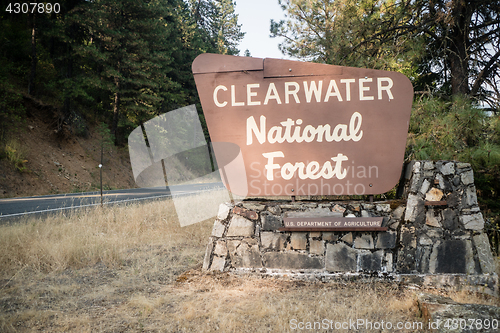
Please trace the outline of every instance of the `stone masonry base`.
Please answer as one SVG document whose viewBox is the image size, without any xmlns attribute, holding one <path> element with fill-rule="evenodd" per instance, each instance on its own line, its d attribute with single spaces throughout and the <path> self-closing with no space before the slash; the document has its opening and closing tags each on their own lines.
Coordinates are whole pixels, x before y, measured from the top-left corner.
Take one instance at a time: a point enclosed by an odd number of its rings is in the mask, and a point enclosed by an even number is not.
<svg viewBox="0 0 500 333">
<path fill-rule="evenodd" d="M 225 271 L 248 270 L 267 272 L 294 272 L 306 274 L 321 274 L 325 276 L 339 273 L 402 276 L 410 275 L 419 276 L 444 274 L 458 281 L 480 282 L 482 276 L 485 283 L 490 285 L 498 279 L 495 273 L 495 263 L 487 236 L 484 232 L 484 220 L 478 206 L 472 170 L 469 164 L 450 161 L 418 161 L 408 165 L 404 183 L 405 188 L 403 199 L 386 202 L 348 201 L 277 201 L 251 200 L 221 204 L 207 247 L 203 266 L 205 270 Z M 290 212 L 301 212 L 309 216 L 383 217 L 383 225 L 389 230 L 381 232 L 338 231 L 334 232 L 302 232 L 278 231 L 283 225 L 283 217 Z"/>
</svg>

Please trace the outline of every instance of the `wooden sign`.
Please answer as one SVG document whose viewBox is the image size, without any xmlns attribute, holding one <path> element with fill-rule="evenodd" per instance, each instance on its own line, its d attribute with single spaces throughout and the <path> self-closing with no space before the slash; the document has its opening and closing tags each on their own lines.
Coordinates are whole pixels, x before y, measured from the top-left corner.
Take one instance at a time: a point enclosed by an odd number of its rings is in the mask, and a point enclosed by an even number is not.
<svg viewBox="0 0 500 333">
<path fill-rule="evenodd" d="M 382 227 L 383 217 L 316 217 L 312 218 L 302 217 L 293 217 L 295 218 L 285 217 L 284 220 L 284 228 L 278 229 L 281 231 L 386 231 L 387 227 Z"/>
<path fill-rule="evenodd" d="M 236 194 L 251 196 L 307 195 L 350 195 L 377 194 L 389 191 L 399 180 L 402 167 L 414 89 L 407 77 L 397 72 L 393 72 L 273 59 L 265 59 L 209 54 L 202 54 L 195 59 L 192 68 L 212 142 L 229 142 L 238 146 L 244 161 L 244 171 L 238 181 L 244 185 L 224 183 Z M 215 149 L 216 158 L 223 155 L 225 151 Z M 238 193 L 238 188 L 245 189 L 246 193 Z M 242 168 L 235 162 L 233 168 Z"/>
</svg>

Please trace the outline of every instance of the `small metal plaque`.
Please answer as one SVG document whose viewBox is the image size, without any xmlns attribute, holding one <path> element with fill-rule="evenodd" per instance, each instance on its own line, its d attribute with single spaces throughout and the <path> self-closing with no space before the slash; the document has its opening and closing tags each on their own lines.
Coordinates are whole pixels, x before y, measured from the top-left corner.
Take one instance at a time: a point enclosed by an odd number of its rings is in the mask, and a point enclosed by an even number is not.
<svg viewBox="0 0 500 333">
<path fill-rule="evenodd" d="M 284 228 L 278 229 L 281 231 L 386 231 L 388 227 L 382 227 L 383 217 L 334 217 L 328 216 L 330 217 L 318 217 L 312 218 L 302 217 L 284 218 Z"/>
</svg>

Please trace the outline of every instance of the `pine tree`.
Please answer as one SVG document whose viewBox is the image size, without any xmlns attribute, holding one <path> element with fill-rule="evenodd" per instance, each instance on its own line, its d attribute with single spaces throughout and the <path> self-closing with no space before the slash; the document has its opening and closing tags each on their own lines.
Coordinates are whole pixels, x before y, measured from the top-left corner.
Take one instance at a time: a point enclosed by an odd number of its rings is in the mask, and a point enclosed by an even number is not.
<svg viewBox="0 0 500 333">
<path fill-rule="evenodd" d="M 236 55 L 240 53 L 237 47 L 239 43 L 243 38 L 245 33 L 241 31 L 241 26 L 238 22 L 238 14 L 235 13 L 235 2 L 232 0 L 191 0 L 191 7 L 195 18 L 198 25 L 205 35 L 205 41 L 211 47 L 206 51 L 222 54 Z"/>
<path fill-rule="evenodd" d="M 498 98 L 500 83 L 497 78 L 500 73 L 498 62 L 500 58 L 500 0 L 423 0 L 407 1 L 385 0 L 279 0 L 289 19 L 271 23 L 271 30 L 274 35 L 287 38 L 281 46 L 282 51 L 293 56 L 331 64 L 393 69 L 401 71 L 414 79 L 418 89 L 422 88 L 422 83 L 436 87 L 442 93 L 449 95 L 467 94 L 481 99 L 497 110 L 499 106 Z"/>
<path fill-rule="evenodd" d="M 89 35 L 88 43 L 79 47 L 77 52 L 88 60 L 92 68 L 87 74 L 87 86 L 93 85 L 111 94 L 112 120 L 111 131 L 115 138 L 115 143 L 120 142 L 120 135 L 118 131 L 119 121 L 122 116 L 137 118 L 142 114 L 154 112 L 154 108 L 163 100 L 160 95 L 161 87 L 168 84 L 169 79 L 165 76 L 166 67 L 171 61 L 169 44 L 166 39 L 169 34 L 169 27 L 164 21 L 162 8 L 158 2 L 142 0 L 138 1 L 132 0 L 119 1 L 107 0 L 100 0 L 80 6 L 78 19 L 87 30 Z"/>
</svg>

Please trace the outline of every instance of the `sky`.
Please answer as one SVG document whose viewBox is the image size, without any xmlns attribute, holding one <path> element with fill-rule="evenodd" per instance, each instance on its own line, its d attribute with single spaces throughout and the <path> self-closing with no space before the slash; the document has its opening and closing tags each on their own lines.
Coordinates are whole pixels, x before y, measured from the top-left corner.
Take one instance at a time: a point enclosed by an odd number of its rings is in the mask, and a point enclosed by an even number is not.
<svg viewBox="0 0 500 333">
<path fill-rule="evenodd" d="M 241 25 L 242 31 L 246 33 L 244 38 L 239 45 L 240 55 L 243 55 L 245 50 L 248 49 L 252 57 L 263 58 L 270 58 L 289 59 L 289 57 L 283 55 L 277 46 L 283 39 L 269 37 L 270 33 L 270 19 L 277 21 L 285 18 L 284 12 L 279 5 L 277 0 L 236 0 L 235 12 L 239 15 L 238 20 Z"/>
</svg>

